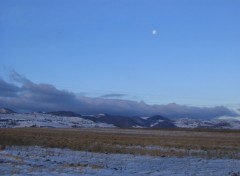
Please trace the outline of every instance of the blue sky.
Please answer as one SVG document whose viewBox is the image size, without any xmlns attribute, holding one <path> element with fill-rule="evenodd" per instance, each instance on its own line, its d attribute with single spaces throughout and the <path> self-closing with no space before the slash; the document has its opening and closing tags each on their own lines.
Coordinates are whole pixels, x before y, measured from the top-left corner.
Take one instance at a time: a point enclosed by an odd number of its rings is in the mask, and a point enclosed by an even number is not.
<svg viewBox="0 0 240 176">
<path fill-rule="evenodd" d="M 7 80 L 9 72 L 14 70 L 36 83 L 49 83 L 60 89 L 64 89 L 88 96 L 99 96 L 107 94 L 126 94 L 123 99 L 142 101 L 151 104 L 165 104 L 173 102 L 186 105 L 203 106 L 223 105 L 240 107 L 240 79 L 240 1 L 236 0 L 180 0 L 79 0 L 0 0 L 0 77 Z M 153 30 L 157 31 L 156 35 L 151 34 Z"/>
</svg>

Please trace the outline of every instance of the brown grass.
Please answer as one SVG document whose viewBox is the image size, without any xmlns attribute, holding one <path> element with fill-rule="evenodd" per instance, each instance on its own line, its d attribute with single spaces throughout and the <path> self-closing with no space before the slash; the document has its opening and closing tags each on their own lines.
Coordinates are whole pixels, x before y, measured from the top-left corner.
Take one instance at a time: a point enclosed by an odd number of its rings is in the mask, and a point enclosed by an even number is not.
<svg viewBox="0 0 240 176">
<path fill-rule="evenodd" d="M 45 147 L 49 147 L 68 148 L 76 150 L 111 153 L 123 153 L 140 154 L 144 155 L 146 154 L 165 157 L 166 156 L 184 156 L 188 155 L 206 157 L 217 157 L 240 158 L 240 131 L 210 130 L 152 130 L 130 129 L 57 129 L 35 128 L 20 128 L 18 129 L 0 129 L 0 146 L 7 146 L 11 145 L 26 146 L 37 145 Z M 150 149 L 149 146 L 154 146 L 157 148 Z"/>
</svg>

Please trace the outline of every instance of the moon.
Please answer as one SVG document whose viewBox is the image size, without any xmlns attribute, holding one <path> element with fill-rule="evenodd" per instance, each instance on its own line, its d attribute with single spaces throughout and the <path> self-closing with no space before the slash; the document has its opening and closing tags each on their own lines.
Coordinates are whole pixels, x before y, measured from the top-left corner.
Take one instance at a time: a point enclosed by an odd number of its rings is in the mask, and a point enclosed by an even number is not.
<svg viewBox="0 0 240 176">
<path fill-rule="evenodd" d="M 157 30 L 153 29 L 155 30 L 152 30 L 152 35 L 156 35 L 157 34 Z"/>
</svg>

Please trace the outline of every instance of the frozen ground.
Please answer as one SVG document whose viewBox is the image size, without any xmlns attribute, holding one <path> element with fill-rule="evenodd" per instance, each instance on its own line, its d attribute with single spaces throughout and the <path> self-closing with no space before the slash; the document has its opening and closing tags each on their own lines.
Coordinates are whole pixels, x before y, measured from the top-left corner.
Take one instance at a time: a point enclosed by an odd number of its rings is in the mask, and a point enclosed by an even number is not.
<svg viewBox="0 0 240 176">
<path fill-rule="evenodd" d="M 170 175 L 183 176 L 187 175 L 196 176 L 227 176 L 240 171 L 240 160 L 224 159 L 208 159 L 185 157 L 186 158 L 164 157 L 137 156 L 126 154 L 104 154 L 78 151 L 74 151 L 67 149 L 46 148 L 36 147 L 6 147 L 5 149 L 0 151 L 0 174 L 3 175 L 74 175 L 101 175 L 105 176 L 124 175 L 124 176 L 131 175 L 146 176 L 150 175 L 155 176 L 163 176 Z"/>
</svg>

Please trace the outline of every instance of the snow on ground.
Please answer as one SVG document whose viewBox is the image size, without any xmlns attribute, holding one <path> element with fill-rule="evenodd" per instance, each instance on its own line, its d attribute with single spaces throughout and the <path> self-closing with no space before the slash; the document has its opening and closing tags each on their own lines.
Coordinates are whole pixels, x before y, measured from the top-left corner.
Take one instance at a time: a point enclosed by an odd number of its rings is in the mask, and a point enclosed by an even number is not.
<svg viewBox="0 0 240 176">
<path fill-rule="evenodd" d="M 218 118 L 219 119 L 221 120 L 221 119 L 225 120 L 229 120 L 240 121 L 240 116 L 231 117 L 227 116 L 223 116 Z M 237 111 L 238 114 L 240 114 L 240 111 Z"/>
<path fill-rule="evenodd" d="M 158 120 L 154 123 L 149 126 L 152 127 L 153 127 L 160 123 L 164 121 L 165 120 L 158 119 L 160 120 Z"/>
<path fill-rule="evenodd" d="M 183 128 L 196 128 L 200 126 L 206 126 L 204 127 L 210 126 L 208 127 L 212 126 L 212 122 L 197 120 L 199 119 L 180 118 L 182 119 L 178 119 L 175 121 L 175 125 L 178 127 Z"/>
<path fill-rule="evenodd" d="M 113 126 L 115 125 L 98 122 L 97 123 L 90 120 L 84 119 L 80 117 L 73 117 L 57 116 L 49 114 L 38 113 L 26 114 L 15 113 L 13 114 L 0 114 L 0 128 L 22 127 L 34 127 L 32 126 L 39 127 L 48 127 L 61 128 L 82 127 L 90 128 L 95 127 L 104 127 L 108 128 L 108 127 L 112 128 L 116 126 Z"/>
<path fill-rule="evenodd" d="M 145 116 L 141 117 L 139 117 L 145 120 L 146 120 L 151 117 Z"/>
<path fill-rule="evenodd" d="M 117 127 L 112 124 L 105 123 L 99 122 L 94 122 L 94 121 L 79 117 L 72 117 L 58 116 L 49 114 L 41 113 L 32 113 L 26 114 L 22 113 L 2 114 L 0 112 L 0 128 L 4 128 L 25 127 L 42 127 L 65 128 L 72 128 L 77 127 L 75 128 L 81 127 L 92 128 L 96 127 L 107 128 L 112 128 Z M 203 120 L 198 119 L 182 118 L 171 121 L 176 127 L 183 128 L 208 128 L 231 129 L 240 129 L 240 122 L 239 120 L 222 117 L 221 119 Z M 156 126 L 165 120 L 160 119 L 150 125 L 150 127 Z M 85 115 L 85 117 L 94 117 L 97 119 L 105 114 L 100 114 L 95 116 L 93 115 Z M 131 127 L 138 128 L 144 128 L 145 126 L 134 125 Z M 141 117 L 146 120 L 149 117 Z"/>
<path fill-rule="evenodd" d="M 106 154 L 87 152 L 68 150 L 70 149 L 44 148 L 35 146 L 33 147 L 6 147 L 6 149 L 0 151 L 0 171 L 1 175 L 69 175 L 83 175 L 87 176 L 94 175 L 111 176 L 120 175 L 129 176 L 127 175 L 150 176 L 164 176 L 168 175 L 177 176 L 184 176 L 188 175 L 195 176 L 225 176 L 232 175 L 231 171 L 236 173 L 240 171 L 240 160 L 226 159 L 207 159 L 187 157 L 182 158 L 170 157 L 135 156 L 128 154 Z"/>
<path fill-rule="evenodd" d="M 174 124 L 175 126 L 181 128 L 215 128 L 228 129 L 232 129 L 239 130 L 240 128 L 240 121 L 235 119 L 219 119 L 205 120 L 195 119 L 185 118 L 175 119 Z"/>
</svg>

